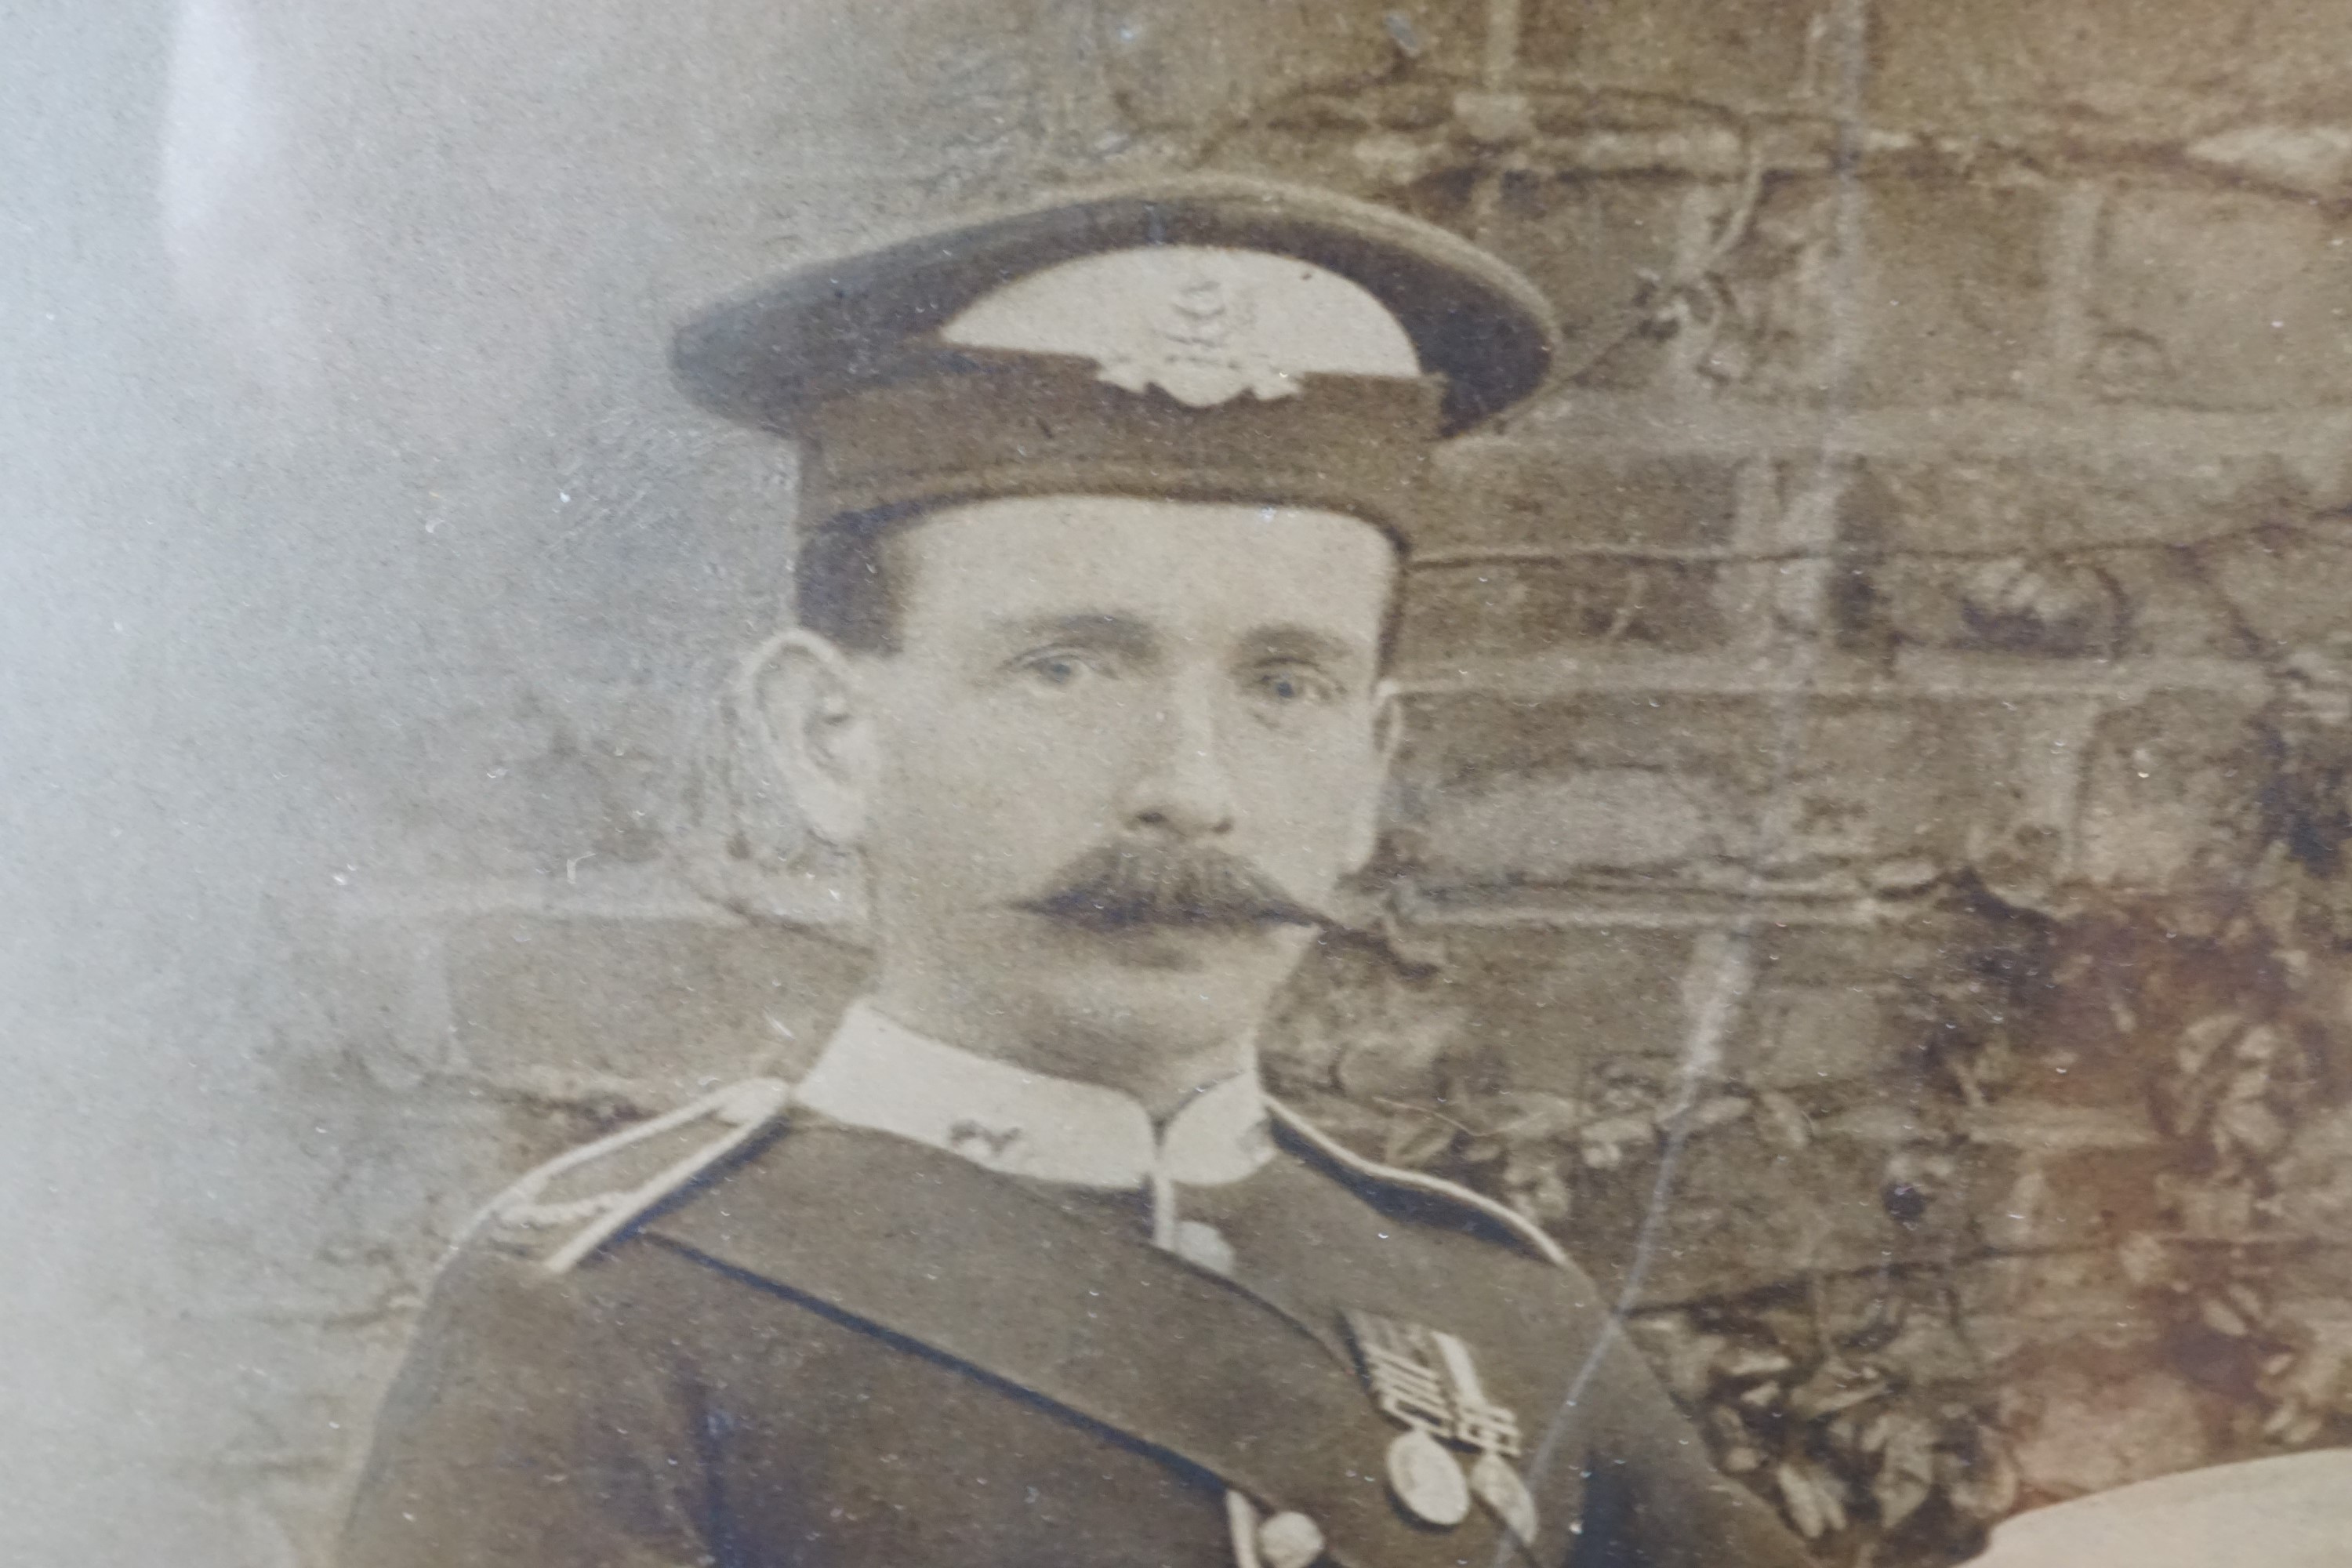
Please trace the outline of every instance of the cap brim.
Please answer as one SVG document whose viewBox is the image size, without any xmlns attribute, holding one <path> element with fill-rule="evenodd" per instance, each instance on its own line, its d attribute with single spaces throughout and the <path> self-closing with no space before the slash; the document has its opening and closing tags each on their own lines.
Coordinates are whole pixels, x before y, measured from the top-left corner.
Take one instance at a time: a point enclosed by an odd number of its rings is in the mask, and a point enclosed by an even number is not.
<svg viewBox="0 0 2352 1568">
<path fill-rule="evenodd" d="M 1357 282 L 1394 315 L 1414 344 L 1424 371 L 1445 378 L 1444 430 L 1458 433 L 1523 400 L 1544 381 L 1559 351 L 1559 332 L 1549 302 L 1514 269 L 1450 232 L 1396 211 L 1318 190 L 1236 176 L 1172 177 L 1073 196 L 921 235 L 845 259 L 810 266 L 701 314 L 677 332 L 672 357 L 678 381 L 699 404 L 731 419 L 793 434 L 801 409 L 837 390 L 894 377 L 901 364 L 928 352 L 937 330 L 981 296 L 1013 279 L 1080 255 L 1159 244 L 1244 248 L 1294 257 Z"/>
</svg>

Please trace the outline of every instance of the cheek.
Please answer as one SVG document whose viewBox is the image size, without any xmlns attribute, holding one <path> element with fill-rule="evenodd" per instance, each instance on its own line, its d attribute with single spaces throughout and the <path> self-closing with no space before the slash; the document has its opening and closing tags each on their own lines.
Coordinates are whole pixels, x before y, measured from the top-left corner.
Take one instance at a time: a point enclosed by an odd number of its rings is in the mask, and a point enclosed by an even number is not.
<svg viewBox="0 0 2352 1568">
<path fill-rule="evenodd" d="M 1245 814 L 1260 825 L 1261 854 L 1316 872 L 1351 855 L 1364 815 L 1377 807 L 1385 773 L 1381 757 L 1370 738 L 1351 733 L 1319 745 L 1286 748 L 1269 753 L 1262 766 L 1242 770 L 1247 781 Z"/>
<path fill-rule="evenodd" d="M 1108 804 L 1115 791 L 1108 762 L 1109 738 L 1087 727 L 1055 723 L 980 695 L 927 702 L 893 710 L 878 727 L 880 760 L 872 840 L 906 859 L 923 861 L 922 875 L 958 880 L 990 880 L 1001 872 L 1025 882 L 1040 868 L 1060 866 L 1077 849 L 1098 840 L 1108 826 Z"/>
</svg>

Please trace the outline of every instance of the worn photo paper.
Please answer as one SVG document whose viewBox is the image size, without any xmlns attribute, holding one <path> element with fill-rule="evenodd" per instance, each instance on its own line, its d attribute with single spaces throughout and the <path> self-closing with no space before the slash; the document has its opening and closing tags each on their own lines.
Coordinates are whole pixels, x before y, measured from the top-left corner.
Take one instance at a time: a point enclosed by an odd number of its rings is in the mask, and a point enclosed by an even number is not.
<svg viewBox="0 0 2352 1568">
<path fill-rule="evenodd" d="M 2312 0 L 772 0 L 173 1 L 9 11 L 0 360 L 0 850 L 7 908 L 0 1561 L 205 1568 L 2199 1568 L 2352 1564 L 2352 9 Z"/>
</svg>

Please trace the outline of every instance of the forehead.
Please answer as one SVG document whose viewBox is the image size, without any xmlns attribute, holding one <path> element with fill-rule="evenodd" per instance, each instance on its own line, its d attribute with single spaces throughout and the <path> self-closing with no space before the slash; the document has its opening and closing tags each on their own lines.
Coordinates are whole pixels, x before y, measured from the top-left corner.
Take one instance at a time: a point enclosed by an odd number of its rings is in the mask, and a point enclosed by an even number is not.
<svg viewBox="0 0 2352 1568">
<path fill-rule="evenodd" d="M 1378 642 L 1398 565 L 1395 546 L 1381 529 L 1352 516 L 1313 510 L 1114 497 L 1050 497 L 1000 500 L 942 510 L 908 531 L 898 542 L 910 567 L 900 617 L 907 635 L 1076 616 L 1116 615 L 1156 625 L 1185 638 L 1234 636 L 1276 626 L 1297 627 L 1369 647 Z"/>
</svg>

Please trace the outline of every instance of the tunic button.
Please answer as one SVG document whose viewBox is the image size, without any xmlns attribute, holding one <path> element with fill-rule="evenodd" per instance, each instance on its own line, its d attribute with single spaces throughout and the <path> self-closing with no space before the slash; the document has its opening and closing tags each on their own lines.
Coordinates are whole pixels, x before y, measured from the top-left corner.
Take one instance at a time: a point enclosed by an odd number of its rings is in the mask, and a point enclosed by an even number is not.
<svg viewBox="0 0 2352 1568">
<path fill-rule="evenodd" d="M 1326 1542 L 1322 1531 L 1309 1517 L 1297 1511 L 1281 1511 L 1267 1519 L 1260 1527 L 1256 1538 L 1264 1568 L 1307 1568 L 1322 1555 Z"/>
</svg>

